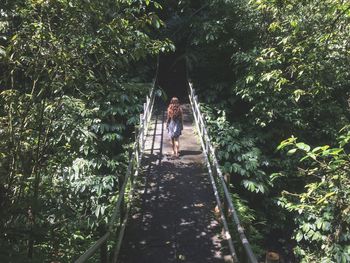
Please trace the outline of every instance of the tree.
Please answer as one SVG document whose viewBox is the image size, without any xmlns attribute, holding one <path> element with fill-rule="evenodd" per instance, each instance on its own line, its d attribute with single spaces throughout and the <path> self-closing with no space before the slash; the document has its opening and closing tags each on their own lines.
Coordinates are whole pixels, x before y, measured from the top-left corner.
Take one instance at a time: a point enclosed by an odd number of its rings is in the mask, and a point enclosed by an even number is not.
<svg viewBox="0 0 350 263">
<path fill-rule="evenodd" d="M 340 0 L 284 1 L 265 0 L 261 1 L 217 1 L 209 2 L 209 7 L 198 13 L 189 26 L 187 57 L 191 68 L 190 75 L 199 94 L 213 140 L 217 142 L 218 155 L 224 168 L 231 173 L 233 185 L 232 190 L 243 200 L 247 200 L 246 205 L 248 209 L 240 216 L 245 217 L 254 210 L 255 220 L 250 223 L 261 234 L 274 241 L 266 246 L 261 242 L 260 249 L 266 249 L 283 247 L 291 253 L 289 235 L 293 229 L 302 225 L 301 221 L 291 222 L 291 216 L 301 216 L 290 213 L 285 206 L 278 206 L 278 198 L 285 191 L 300 194 L 304 191 L 304 185 L 308 183 L 305 177 L 301 177 L 294 171 L 299 161 L 293 155 L 283 156 L 275 151 L 281 141 L 293 135 L 303 141 L 308 141 L 312 148 L 326 143 L 332 147 L 336 144 L 339 130 L 349 122 L 348 90 L 349 86 L 349 39 L 350 34 L 349 11 L 349 2 Z M 301 258 L 308 260 L 310 251 L 297 239 L 298 247 L 307 251 Z M 283 244 L 278 245 L 278 239 L 282 240 Z M 255 236 L 252 231 L 249 238 Z M 346 250 L 342 243 L 341 250 Z M 318 251 L 322 251 L 318 243 Z"/>
<path fill-rule="evenodd" d="M 6 261 L 24 261 L 27 256 L 38 261 L 53 260 L 70 261 L 88 246 L 98 233 L 98 227 L 103 226 L 118 188 L 118 181 L 122 179 L 128 159 L 128 145 L 133 139 L 132 133 L 142 107 L 142 99 L 149 90 L 149 85 L 130 84 L 131 79 L 148 82 L 154 68 L 149 67 L 136 79 L 137 72 L 130 72 L 141 62 L 148 61 L 151 66 L 155 54 L 173 48 L 168 40 L 156 40 L 154 30 L 162 23 L 154 12 L 160 5 L 153 1 L 96 1 L 64 0 L 40 1 L 5 1 L 1 11 L 1 40 L 0 44 L 1 70 L 0 137 L 1 173 L 0 181 L 2 186 L 1 219 L 2 244 L 1 258 Z"/>
</svg>

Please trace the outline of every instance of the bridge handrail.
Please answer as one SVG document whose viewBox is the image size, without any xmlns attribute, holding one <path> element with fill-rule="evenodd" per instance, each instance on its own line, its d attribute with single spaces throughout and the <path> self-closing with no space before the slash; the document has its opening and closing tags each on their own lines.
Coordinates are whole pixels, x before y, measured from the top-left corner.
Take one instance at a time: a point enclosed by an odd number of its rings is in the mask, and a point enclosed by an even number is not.
<svg viewBox="0 0 350 263">
<path fill-rule="evenodd" d="M 211 143 L 202 114 L 199 107 L 198 97 L 195 93 L 192 83 L 188 82 L 189 90 L 189 97 L 198 131 L 206 161 L 209 172 L 211 179 L 214 192 L 218 205 L 223 223 L 226 233 L 226 237 L 228 240 L 230 250 L 234 261 L 239 262 L 232 243 L 231 236 L 228 231 L 227 221 L 224 215 L 223 210 L 213 175 L 210 163 L 210 159 L 212 162 L 212 164 L 215 169 L 223 190 L 226 201 L 233 218 L 232 219 L 233 223 L 236 227 L 239 234 L 240 239 L 245 251 L 248 258 L 251 263 L 256 263 L 258 262 L 249 242 L 244 232 L 244 228 L 241 224 L 238 215 L 234 206 L 222 172 L 220 166 L 216 157 L 215 150 Z"/>
<path fill-rule="evenodd" d="M 85 262 L 95 254 L 97 250 L 106 245 L 109 238 L 113 231 L 114 225 L 117 220 L 119 220 L 119 232 L 117 241 L 113 255 L 112 262 L 116 262 L 120 248 L 128 216 L 133 195 L 134 178 L 137 177 L 142 158 L 146 136 L 150 121 L 153 109 L 155 97 L 155 90 L 159 64 L 159 57 L 157 60 L 157 65 L 156 74 L 153 81 L 152 87 L 149 94 L 146 98 L 146 101 L 143 106 L 143 114 L 140 114 L 140 122 L 137 136 L 132 148 L 132 151 L 123 183 L 118 193 L 118 196 L 111 218 L 108 223 L 108 227 L 106 233 L 101 237 L 74 262 L 77 263 L 81 263 Z M 125 214 L 122 219 L 120 211 L 122 205 L 125 205 L 125 198 L 126 190 L 128 185 L 130 186 L 128 194 L 128 200 Z M 102 257 L 107 258 L 107 254 Z"/>
</svg>

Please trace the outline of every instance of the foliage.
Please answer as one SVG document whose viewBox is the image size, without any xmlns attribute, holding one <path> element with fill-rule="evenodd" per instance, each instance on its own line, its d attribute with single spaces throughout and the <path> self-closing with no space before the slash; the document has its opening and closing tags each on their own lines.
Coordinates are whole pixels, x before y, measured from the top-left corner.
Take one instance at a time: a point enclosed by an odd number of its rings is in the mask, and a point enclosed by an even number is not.
<svg viewBox="0 0 350 263">
<path fill-rule="evenodd" d="M 141 100 L 150 87 L 136 82 L 149 82 L 153 70 L 152 55 L 175 48 L 165 36 L 172 38 L 182 53 L 178 59 L 186 59 L 189 73 L 199 94 L 209 131 L 225 173 L 231 174 L 231 190 L 242 219 L 260 254 L 266 249 L 275 249 L 292 259 L 291 245 L 302 262 L 349 262 L 348 173 L 348 128 L 338 131 L 349 123 L 350 3 L 343 0 L 230 0 L 198 1 L 187 0 L 164 3 L 164 10 L 156 1 L 40 0 L 5 0 L 0 9 L 0 157 L 1 259 L 23 261 L 34 255 L 38 261 L 70 261 L 90 244 L 102 231 L 125 170 L 128 149 L 141 107 Z M 291 139 L 283 141 L 280 148 L 289 147 L 286 156 L 275 150 L 281 141 L 294 135 Z M 290 242 L 290 233 L 294 233 L 294 243 Z M 168 22 L 166 28 L 159 16 Z"/>
<path fill-rule="evenodd" d="M 334 148 L 328 145 L 312 148 L 308 145 L 304 143 L 298 142 L 296 138 L 291 138 L 282 142 L 279 147 L 281 149 L 288 147 L 289 149 L 288 153 L 303 155 L 300 161 L 302 167 L 295 171 L 306 183 L 304 191 L 300 193 L 291 193 L 284 191 L 279 203 L 288 210 L 297 213 L 295 220 L 299 228 L 295 230 L 294 240 L 301 243 L 295 249 L 297 255 L 305 262 L 312 262 L 318 260 L 322 262 L 349 262 L 350 258 L 350 248 L 349 244 L 350 236 L 350 218 L 349 213 L 350 205 L 349 196 L 350 192 L 349 187 L 349 172 L 350 160 L 347 152 L 350 139 L 350 134 L 349 125 L 342 130 L 338 139 L 339 146 Z"/>
<path fill-rule="evenodd" d="M 267 191 L 267 182 L 265 173 L 260 167 L 265 164 L 262 160 L 261 152 L 256 146 L 255 148 L 256 141 L 253 137 L 244 135 L 242 129 L 239 125 L 234 125 L 234 126 L 227 121 L 225 112 L 217 109 L 215 111 L 207 106 L 201 108 L 205 115 L 205 121 L 209 128 L 209 133 L 216 135 L 212 139 L 214 146 L 217 150 L 217 157 L 223 165 L 222 168 L 224 173 L 234 174 L 233 176 L 241 177 L 241 185 L 251 192 L 264 193 Z"/>
<path fill-rule="evenodd" d="M 190 70 L 190 75 L 207 115 L 207 120 L 211 136 L 216 143 L 222 166 L 234 178 L 238 178 L 232 190 L 247 202 L 247 206 L 252 209 L 257 216 L 257 221 L 268 222 L 258 230 L 266 234 L 266 244 L 261 244 L 261 248 L 277 250 L 293 261 L 291 247 L 296 245 L 290 241 L 292 231 L 303 227 L 305 219 L 301 217 L 293 223 L 290 211 L 277 200 L 284 192 L 301 193 L 309 182 L 307 177 L 298 175 L 295 170 L 298 160 L 292 153 L 297 150 L 292 149 L 286 157 L 275 150 L 281 141 L 293 135 L 304 141 L 308 141 L 311 146 L 297 144 L 304 150 L 323 144 L 336 145 L 338 130 L 349 122 L 349 72 L 350 6 L 348 1 L 337 0 L 285 1 L 266 0 L 252 1 L 243 0 L 235 1 L 216 0 L 207 4 L 202 2 L 202 9 L 188 0 L 184 13 L 191 18 L 187 29 L 181 31 L 187 44 L 186 56 Z M 299 236 L 295 241 L 299 250 L 299 258 L 304 261 L 339 260 L 332 251 L 324 256 L 313 252 L 322 250 L 322 244 L 315 242 L 310 246 Z M 346 254 L 346 243 L 337 243 L 331 238 L 327 249 L 332 250 L 331 246 Z M 242 181 L 249 179 L 259 183 L 253 188 L 251 184 L 245 185 Z M 340 198 L 342 194 L 336 192 L 332 198 Z M 304 169 L 313 167 L 311 163 L 307 163 Z M 349 185 L 348 181 L 344 181 L 344 187 Z M 312 204 L 314 210 L 319 206 Z M 335 222 L 331 229 L 336 227 Z"/>
<path fill-rule="evenodd" d="M 82 1 L 78 0 L 28 1 L 7 1 L 1 6 L 0 39 L 1 86 L 0 101 L 0 144 L 1 242 L 0 257 L 2 261 L 27 261 L 28 257 L 40 262 L 47 261 L 70 262 L 96 240 L 108 220 L 111 206 L 118 192 L 128 158 L 129 143 L 134 139 L 134 126 L 138 124 L 143 99 L 150 89 L 149 84 L 138 84 L 131 81 L 148 82 L 154 73 L 153 60 L 151 56 L 173 48 L 168 40 L 160 41 L 154 37 L 155 31 L 162 23 L 154 11 L 161 6 L 153 1 Z M 144 68 L 141 74 L 135 71 L 146 60 L 150 66 Z"/>
<path fill-rule="evenodd" d="M 263 241 L 261 226 L 266 224 L 266 218 L 256 213 L 249 205 L 248 199 L 251 193 L 265 194 L 269 187 L 267 177 L 262 169 L 264 163 L 260 160 L 263 158 L 259 149 L 255 145 L 256 142 L 254 138 L 243 134 L 241 127 L 233 126 L 227 121 L 225 112 L 216 108 L 213 109 L 207 105 L 201 104 L 201 111 L 204 115 L 207 128 L 217 155 L 218 160 L 222 165 L 222 172 L 230 177 L 230 183 L 228 186 L 232 193 L 232 199 L 236 209 L 240 216 L 241 222 L 245 229 L 251 243 L 257 255 L 262 255 L 264 251 L 262 250 L 260 245 Z M 243 247 L 237 246 L 239 255 L 243 255 Z M 236 233 L 236 225 L 230 225 L 232 233 Z M 240 244 L 238 232 L 234 237 L 236 243 Z"/>
<path fill-rule="evenodd" d="M 276 120 L 281 123 L 292 126 L 292 130 L 307 132 L 304 136 L 310 136 L 310 132 L 316 135 L 315 139 L 321 141 L 321 137 L 334 139 L 337 130 L 344 125 L 344 117 L 348 117 L 348 108 L 347 97 L 340 94 L 347 94 L 349 57 L 346 50 L 348 36 L 350 32 L 348 12 L 349 4 L 342 1 L 310 1 L 310 2 L 296 1 L 277 2 L 271 1 L 257 1 L 256 6 L 261 13 L 269 18 L 266 28 L 267 32 L 261 36 L 263 43 L 259 48 L 253 51 L 252 64 L 248 66 L 246 75 L 237 83 L 236 92 L 244 99 L 255 105 L 251 108 L 251 115 L 255 115 L 255 122 L 262 127 L 270 124 Z M 332 118 L 335 113 L 340 118 Z M 237 56 L 245 56 L 238 52 Z"/>
<path fill-rule="evenodd" d="M 249 237 L 249 241 L 253 251 L 254 251 L 255 255 L 260 256 L 264 254 L 264 250 L 262 248 L 261 243 L 264 242 L 264 236 L 266 232 L 261 231 L 261 226 L 265 225 L 267 221 L 262 221 L 257 214 L 255 210 L 249 207 L 248 201 L 244 199 L 236 193 L 231 193 L 231 197 L 233 201 L 234 206 L 240 216 L 240 221 L 245 230 L 245 232 Z M 236 233 L 233 235 L 233 239 L 236 245 L 235 246 L 237 253 L 243 262 L 245 259 L 243 246 L 241 246 L 241 241 L 239 237 L 239 233 L 237 232 L 237 228 L 230 220 L 229 225 L 232 233 Z M 232 188 L 232 192 L 234 192 L 236 188 Z"/>
</svg>

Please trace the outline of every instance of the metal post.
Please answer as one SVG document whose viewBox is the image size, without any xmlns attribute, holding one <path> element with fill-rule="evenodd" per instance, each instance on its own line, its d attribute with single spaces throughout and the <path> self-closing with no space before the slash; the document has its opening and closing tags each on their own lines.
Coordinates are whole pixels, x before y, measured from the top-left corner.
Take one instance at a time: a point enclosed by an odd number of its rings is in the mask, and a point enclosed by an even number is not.
<svg viewBox="0 0 350 263">
<path fill-rule="evenodd" d="M 148 95 L 146 98 L 146 103 L 148 109 L 149 107 L 150 99 Z"/>
<path fill-rule="evenodd" d="M 103 263 L 107 263 L 108 259 L 107 242 L 105 242 L 101 245 L 100 250 L 100 262 Z M 99 228 L 99 230 L 101 237 L 105 235 L 106 229 L 104 225 L 101 225 Z"/>
<path fill-rule="evenodd" d="M 224 210 L 225 216 L 226 218 L 230 218 L 230 213 L 227 199 L 225 197 L 224 199 L 224 203 L 223 201 L 224 206 Z M 224 177 L 225 179 L 226 184 L 229 188 L 230 182 L 230 174 L 228 174 L 226 173 Z"/>
<path fill-rule="evenodd" d="M 143 117 L 143 126 L 145 126 L 145 121 L 147 118 L 147 113 L 148 115 L 147 110 L 147 103 L 144 103 L 143 106 L 144 106 L 143 115 L 144 119 Z"/>
<path fill-rule="evenodd" d="M 134 181 L 134 159 L 130 160 L 128 160 L 132 162 L 131 168 L 130 171 L 130 178 L 132 185 Z"/>
<path fill-rule="evenodd" d="M 137 161 L 139 157 L 139 144 L 138 142 L 135 146 L 135 150 L 134 148 L 135 153 L 134 157 Z"/>
<path fill-rule="evenodd" d="M 209 146 L 209 142 L 206 140 L 205 139 L 206 143 L 206 154 L 207 152 L 209 159 L 210 157 Z M 206 138 L 207 138 L 207 137 L 206 136 Z"/>
<path fill-rule="evenodd" d="M 204 125 L 201 121 L 200 124 L 201 133 L 203 137 L 203 139 L 205 139 L 204 136 L 205 138 L 204 133 Z"/>
<path fill-rule="evenodd" d="M 144 121 L 143 114 L 140 114 L 140 121 L 139 132 L 140 136 L 139 141 L 139 148 L 141 151 L 142 147 L 143 137 L 144 123 L 143 123 Z"/>
</svg>

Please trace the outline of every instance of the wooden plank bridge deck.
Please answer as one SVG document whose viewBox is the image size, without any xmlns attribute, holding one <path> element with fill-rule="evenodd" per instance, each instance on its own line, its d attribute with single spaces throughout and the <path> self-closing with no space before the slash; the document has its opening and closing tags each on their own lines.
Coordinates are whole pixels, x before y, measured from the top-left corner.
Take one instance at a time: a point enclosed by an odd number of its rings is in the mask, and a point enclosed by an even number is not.
<svg viewBox="0 0 350 263">
<path fill-rule="evenodd" d="M 165 126 L 166 112 L 160 109 L 154 113 L 146 141 L 141 173 L 136 184 L 136 194 L 119 255 L 118 262 L 128 263 L 203 262 L 225 262 L 229 254 L 226 243 L 221 234 L 222 227 L 214 213 L 216 204 L 199 141 L 195 133 L 192 113 L 190 105 L 183 105 L 184 111 L 184 129 L 180 141 L 180 159 L 172 159 L 170 155 L 172 150 Z"/>
</svg>

